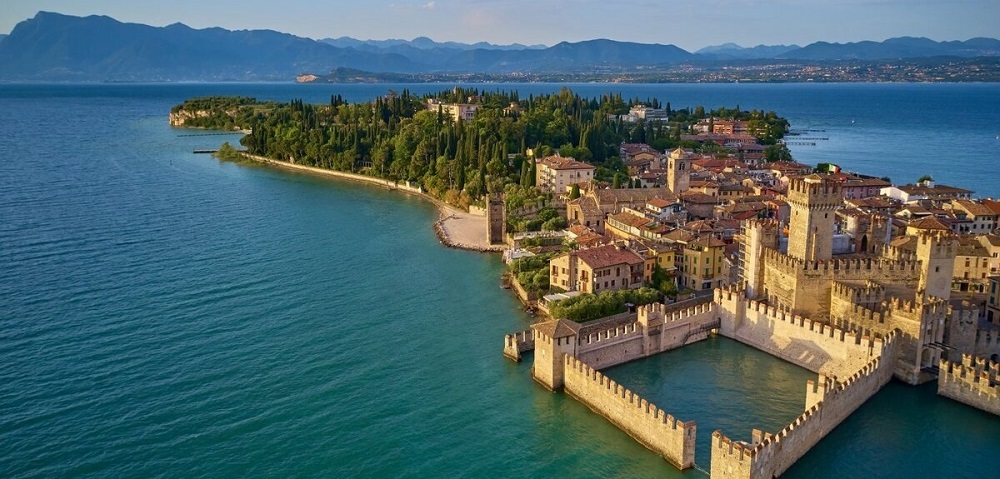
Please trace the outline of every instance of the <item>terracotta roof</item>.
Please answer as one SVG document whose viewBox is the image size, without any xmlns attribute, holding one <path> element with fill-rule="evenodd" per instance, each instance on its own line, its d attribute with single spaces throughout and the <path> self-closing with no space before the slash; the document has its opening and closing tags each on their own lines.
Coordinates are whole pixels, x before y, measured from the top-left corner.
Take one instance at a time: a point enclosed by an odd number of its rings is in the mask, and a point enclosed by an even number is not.
<svg viewBox="0 0 1000 479">
<path fill-rule="evenodd" d="M 683 202 L 699 204 L 719 204 L 720 200 L 716 197 L 693 191 L 689 191 L 681 194 L 681 198 Z"/>
<path fill-rule="evenodd" d="M 649 200 L 648 199 L 647 204 L 657 208 L 665 208 L 675 203 L 667 201 L 661 198 L 653 198 Z"/>
<path fill-rule="evenodd" d="M 644 261 L 642 257 L 630 250 L 619 245 L 607 245 L 578 251 L 576 253 L 579 259 L 594 269 L 617 265 L 642 263 Z"/>
<path fill-rule="evenodd" d="M 691 232 L 679 229 L 676 229 L 663 235 L 663 238 L 675 242 L 686 243 L 696 238 L 696 235 L 692 234 Z"/>
<path fill-rule="evenodd" d="M 986 242 L 992 246 L 1000 246 L 1000 236 L 992 234 L 985 235 L 979 235 L 980 240 Z"/>
<path fill-rule="evenodd" d="M 941 230 L 950 231 L 951 229 L 940 221 L 940 220 L 932 216 L 927 216 L 908 225 L 918 229 L 929 230 Z"/>
<path fill-rule="evenodd" d="M 652 220 L 627 212 L 622 212 L 610 216 L 609 218 L 633 227 L 644 228 L 653 221 Z"/>
<path fill-rule="evenodd" d="M 578 161 L 571 157 L 550 156 L 537 160 L 537 163 L 545 166 L 551 169 L 558 170 L 583 169 L 595 169 L 595 166 L 582 162 Z"/>
<path fill-rule="evenodd" d="M 588 195 L 574 200 L 571 200 L 566 204 L 571 205 L 578 205 L 585 216 L 602 216 L 604 213 L 599 206 L 596 199 Z"/>
<path fill-rule="evenodd" d="M 952 201 L 953 204 L 956 204 L 969 213 L 975 216 L 995 216 L 997 213 L 993 211 L 993 209 L 988 206 L 966 199 L 957 199 Z"/>
<path fill-rule="evenodd" d="M 672 200 L 677 197 L 667 189 L 662 187 L 656 188 L 636 188 L 614 189 L 599 189 L 594 191 L 594 194 L 597 198 L 600 205 L 608 205 L 616 203 L 640 203 L 644 204 L 648 200 L 659 197 L 667 200 Z"/>
<path fill-rule="evenodd" d="M 914 251 L 916 248 L 918 239 L 913 236 L 902 236 L 894 238 L 890 241 L 890 245 L 897 248 L 910 251 Z"/>
<path fill-rule="evenodd" d="M 996 201 L 991 199 L 985 199 L 980 201 L 986 207 L 990 208 L 993 213 L 1000 215 L 1000 201 Z"/>
<path fill-rule="evenodd" d="M 710 236 L 705 237 L 700 237 L 689 243 L 688 246 L 689 248 L 712 247 L 723 247 L 727 244 L 720 240 Z"/>
<path fill-rule="evenodd" d="M 573 336 L 577 335 L 581 327 L 581 324 L 565 319 L 558 319 L 556 320 L 533 324 L 531 328 L 546 336 L 554 339 Z"/>
</svg>

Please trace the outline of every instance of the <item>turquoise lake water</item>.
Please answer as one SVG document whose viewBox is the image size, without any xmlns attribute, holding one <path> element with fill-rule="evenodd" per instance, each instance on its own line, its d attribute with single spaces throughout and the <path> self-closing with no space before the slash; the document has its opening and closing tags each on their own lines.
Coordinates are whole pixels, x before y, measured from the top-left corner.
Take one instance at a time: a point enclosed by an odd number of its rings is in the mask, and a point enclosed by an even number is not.
<svg viewBox="0 0 1000 479">
<path fill-rule="evenodd" d="M 181 85 L 0 85 L 0 477 L 704 477 L 698 470 L 680 473 L 576 401 L 544 391 L 531 380 L 528 363 L 512 364 L 501 356 L 503 333 L 525 328 L 531 320 L 497 283 L 502 266 L 497 257 L 441 248 L 430 226 L 437 211 L 423 200 L 362 185 L 219 161 L 190 151 L 237 140 L 238 136 L 183 137 L 165 121 L 169 107 L 192 95 L 241 94 L 263 99 L 321 101 L 336 93 L 360 102 L 402 85 L 185 84 Z M 642 98 L 655 96 L 677 108 L 701 104 L 773 109 L 790 118 L 794 128 L 824 129 L 830 140 L 792 150 L 801 162 L 828 161 L 893 179 L 932 174 L 940 181 L 1000 197 L 1000 85 L 572 85 L 587 97 L 611 90 Z M 992 477 L 1000 467 L 1000 457 L 991 452 L 1000 437 L 1000 419 L 933 395 L 933 387 L 912 388 L 892 382 L 787 473 L 787 477 Z M 685 420 L 698 420 L 700 466 L 708 468 L 706 441 L 717 427 L 733 438 L 748 438 L 751 428 L 785 423 L 799 413 L 808 372 L 721 338 L 609 370 L 608 374 Z M 519 85 L 522 95 L 558 89 L 552 85 Z M 410 85 L 412 92 L 437 91 L 451 85 Z"/>
</svg>

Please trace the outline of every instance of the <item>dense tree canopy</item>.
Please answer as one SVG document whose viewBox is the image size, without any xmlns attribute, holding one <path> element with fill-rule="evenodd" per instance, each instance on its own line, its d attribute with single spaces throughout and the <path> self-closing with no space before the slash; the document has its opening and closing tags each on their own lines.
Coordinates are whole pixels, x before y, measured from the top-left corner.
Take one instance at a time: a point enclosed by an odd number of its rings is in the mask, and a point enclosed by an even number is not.
<svg viewBox="0 0 1000 479">
<path fill-rule="evenodd" d="M 704 107 L 671 111 L 671 122 L 624 122 L 618 117 L 635 104 L 661 105 L 658 99 L 625 101 L 619 93 L 586 100 L 565 87 L 557 93 L 521 98 L 517 92 L 483 91 L 472 88 L 456 88 L 435 94 L 416 96 L 407 91 L 391 92 L 368 103 L 348 104 L 337 94 L 326 104 L 308 104 L 298 99 L 287 103 L 260 103 L 251 98 L 221 97 L 191 99 L 173 110 L 208 111 L 208 116 L 189 121 L 189 125 L 230 129 L 235 125 L 252 131 L 240 141 L 253 154 L 324 168 L 359 173 L 392 180 L 407 180 L 420 183 L 431 195 L 462 206 L 479 201 L 486 193 L 508 191 L 512 185 L 526 190 L 535 185 L 535 163 L 527 160 L 526 151 L 531 148 L 537 156 L 554 152 L 598 165 L 597 178 L 626 185 L 627 171 L 618 154 L 621 142 L 647 142 L 662 150 L 679 146 L 679 135 L 706 114 Z M 475 103 L 479 108 L 472 121 L 454 121 L 445 111 L 426 107 L 430 98 L 446 103 Z M 710 111 L 746 118 L 759 115 L 758 129 L 772 131 L 770 120 L 779 118 L 771 112 L 740 112 L 738 108 Z"/>
</svg>

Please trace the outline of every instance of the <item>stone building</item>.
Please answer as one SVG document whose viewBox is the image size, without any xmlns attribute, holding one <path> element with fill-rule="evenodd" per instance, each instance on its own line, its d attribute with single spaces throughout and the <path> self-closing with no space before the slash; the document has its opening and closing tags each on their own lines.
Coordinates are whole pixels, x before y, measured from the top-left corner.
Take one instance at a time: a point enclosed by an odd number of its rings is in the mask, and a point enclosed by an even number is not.
<svg viewBox="0 0 1000 479">
<path fill-rule="evenodd" d="M 695 239 L 684 246 L 682 259 L 679 273 L 680 281 L 680 287 L 698 291 L 709 290 L 728 285 L 728 268 L 724 275 L 725 249 L 726 244 L 722 241 L 710 236 L 706 236 Z"/>
<path fill-rule="evenodd" d="M 573 183 L 586 183 L 594 179 L 595 166 L 567 157 L 556 156 L 545 157 L 536 161 L 536 186 L 542 190 L 557 195 L 562 195 Z"/>
<path fill-rule="evenodd" d="M 620 244 L 612 244 L 570 252 L 550 260 L 550 284 L 565 291 L 578 291 L 586 293 L 598 293 L 604 291 L 622 289 L 637 289 L 650 279 L 651 272 L 647 273 L 647 259 Z M 649 258 L 650 265 L 655 262 L 655 258 Z"/>
</svg>

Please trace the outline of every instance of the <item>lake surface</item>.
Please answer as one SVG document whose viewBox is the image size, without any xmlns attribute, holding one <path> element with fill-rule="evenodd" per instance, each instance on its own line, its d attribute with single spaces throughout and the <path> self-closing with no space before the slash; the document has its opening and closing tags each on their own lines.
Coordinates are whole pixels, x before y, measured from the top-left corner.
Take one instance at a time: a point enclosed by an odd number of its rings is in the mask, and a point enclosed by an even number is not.
<svg viewBox="0 0 1000 479">
<path fill-rule="evenodd" d="M 437 211 L 423 200 L 370 187 L 253 166 L 225 163 L 190 151 L 238 140 L 237 136 L 184 137 L 166 124 L 168 108 L 190 96 L 237 94 L 263 99 L 325 101 L 334 93 L 356 102 L 406 87 L 419 94 L 452 85 L 181 84 L 177 85 L 0 85 L 0 477 L 497 477 L 704 477 L 698 470 L 681 473 L 574 400 L 544 391 L 531 380 L 528 363 L 512 364 L 501 356 L 502 334 L 528 326 L 530 320 L 497 281 L 502 265 L 497 257 L 441 248 L 430 226 Z M 628 97 L 658 97 L 675 108 L 698 105 L 774 109 L 791 120 L 794 128 L 823 129 L 830 139 L 792 150 L 801 162 L 825 161 L 897 180 L 932 173 L 937 180 L 999 197 L 1000 85 L 571 85 L 587 97 L 618 90 Z M 890 384 L 787 473 L 787 477 L 981 477 L 1000 468 L 1000 457 L 989 452 L 1000 434 L 1000 419 L 933 395 L 933 390 Z M 699 466 L 709 465 L 703 444 L 717 426 L 734 438 L 749 438 L 750 428 L 782 423 L 804 399 L 804 371 L 734 343 L 716 340 L 610 370 L 608 374 L 683 418 L 699 423 Z M 516 85 L 523 95 L 557 90 L 559 85 Z"/>
</svg>

